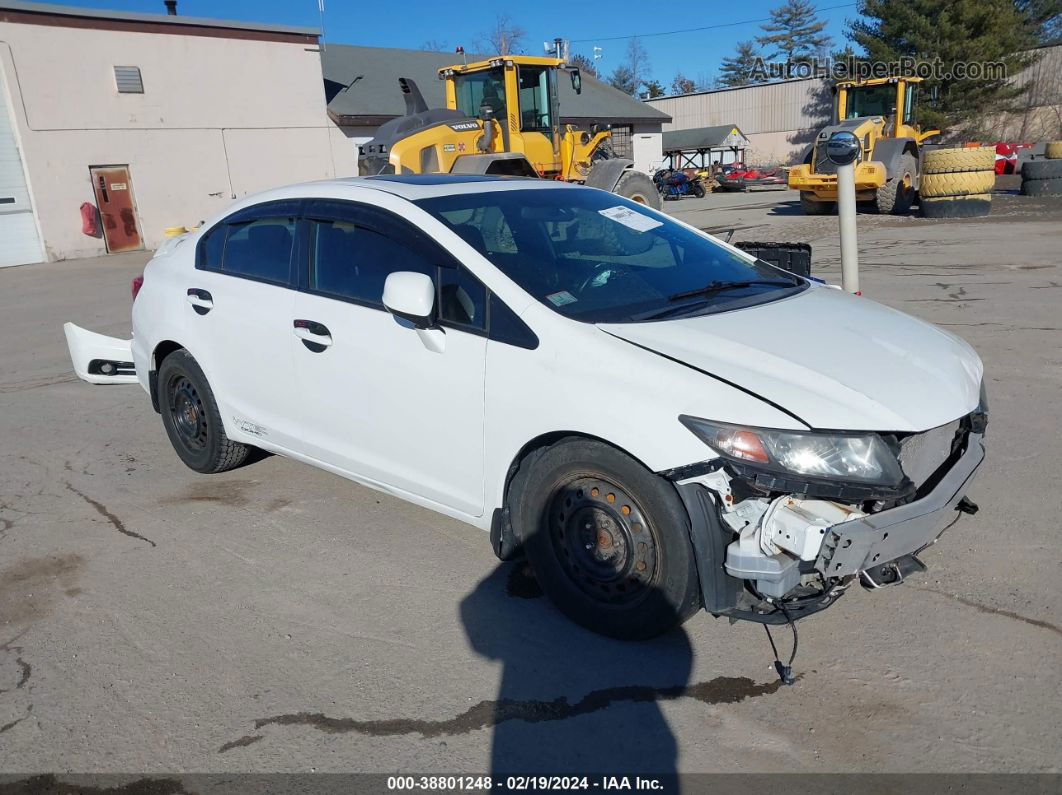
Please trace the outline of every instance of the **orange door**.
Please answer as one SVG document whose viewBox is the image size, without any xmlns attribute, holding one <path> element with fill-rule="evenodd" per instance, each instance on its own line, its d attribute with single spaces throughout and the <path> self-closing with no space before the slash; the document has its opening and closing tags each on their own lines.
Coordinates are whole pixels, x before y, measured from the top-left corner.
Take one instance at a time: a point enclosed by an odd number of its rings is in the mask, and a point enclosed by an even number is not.
<svg viewBox="0 0 1062 795">
<path fill-rule="evenodd" d="M 143 249 L 143 244 L 139 227 L 128 166 L 91 167 L 90 170 L 97 204 L 100 214 L 107 251 L 113 253 Z"/>
</svg>

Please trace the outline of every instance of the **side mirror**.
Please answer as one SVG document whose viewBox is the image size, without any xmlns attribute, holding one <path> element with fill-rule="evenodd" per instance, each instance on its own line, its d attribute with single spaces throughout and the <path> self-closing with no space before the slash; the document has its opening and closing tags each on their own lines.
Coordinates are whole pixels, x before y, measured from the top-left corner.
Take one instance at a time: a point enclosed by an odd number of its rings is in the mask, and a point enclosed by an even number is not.
<svg viewBox="0 0 1062 795">
<path fill-rule="evenodd" d="M 571 85 L 576 94 L 581 94 L 581 72 L 579 68 L 573 68 L 570 73 Z"/>
<path fill-rule="evenodd" d="M 426 329 L 434 325 L 435 287 L 433 280 L 427 274 L 401 271 L 389 274 L 385 281 L 382 300 L 385 307 L 394 315 L 407 321 L 419 329 Z"/>
</svg>

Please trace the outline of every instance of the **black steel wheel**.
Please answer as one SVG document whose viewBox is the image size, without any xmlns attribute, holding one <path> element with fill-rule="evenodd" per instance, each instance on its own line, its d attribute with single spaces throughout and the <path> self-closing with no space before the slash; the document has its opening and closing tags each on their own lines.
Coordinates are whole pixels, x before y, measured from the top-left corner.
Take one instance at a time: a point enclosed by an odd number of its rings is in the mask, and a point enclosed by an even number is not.
<svg viewBox="0 0 1062 795">
<path fill-rule="evenodd" d="M 615 448 L 596 440 L 571 436 L 524 458 L 510 487 L 509 506 L 514 528 L 544 591 L 564 614 L 584 627 L 608 636 L 632 640 L 652 638 L 682 623 L 700 607 L 700 590 L 689 533 L 689 519 L 674 486 Z"/>
<path fill-rule="evenodd" d="M 615 604 L 631 603 L 645 597 L 651 589 L 657 570 L 658 543 L 638 504 L 623 488 L 601 477 L 575 477 L 557 485 L 550 503 L 549 524 L 551 541 L 559 564 L 573 583 L 591 597 Z"/>
<path fill-rule="evenodd" d="M 163 360 L 159 367 L 158 382 L 158 402 L 164 426 L 174 450 L 188 467 L 200 473 L 219 473 L 236 467 L 244 463 L 252 447 L 230 440 L 226 435 L 218 408 L 208 381 L 195 359 L 184 349 L 173 352 Z"/>
<path fill-rule="evenodd" d="M 207 447 L 209 424 L 201 396 L 193 383 L 183 374 L 178 372 L 173 374 L 172 381 L 166 386 L 171 396 L 167 402 L 171 421 L 175 429 L 178 439 L 187 451 L 197 454 Z"/>
</svg>

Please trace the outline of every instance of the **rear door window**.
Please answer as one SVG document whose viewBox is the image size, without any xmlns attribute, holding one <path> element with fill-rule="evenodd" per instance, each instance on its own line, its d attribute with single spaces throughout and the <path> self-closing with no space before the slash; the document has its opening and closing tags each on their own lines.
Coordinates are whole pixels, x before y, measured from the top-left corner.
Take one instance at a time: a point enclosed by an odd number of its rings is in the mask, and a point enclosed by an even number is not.
<svg viewBox="0 0 1062 795">
<path fill-rule="evenodd" d="M 290 268 L 295 236 L 295 218 L 264 218 L 247 222 L 229 225 L 222 261 L 222 272 L 278 284 L 287 284 L 290 279 Z"/>
<path fill-rule="evenodd" d="M 296 259 L 296 233 L 299 201 L 285 200 L 243 208 L 222 221 L 200 238 L 197 249 L 197 268 L 289 287 L 294 284 L 294 266 Z"/>
</svg>

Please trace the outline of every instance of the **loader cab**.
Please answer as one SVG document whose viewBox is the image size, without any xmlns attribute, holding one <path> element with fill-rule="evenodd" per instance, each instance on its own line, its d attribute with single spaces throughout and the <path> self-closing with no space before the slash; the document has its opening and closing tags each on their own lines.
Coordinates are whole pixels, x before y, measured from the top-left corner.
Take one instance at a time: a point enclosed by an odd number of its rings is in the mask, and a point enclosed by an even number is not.
<svg viewBox="0 0 1062 795">
<path fill-rule="evenodd" d="M 499 152 L 522 152 L 535 170 L 542 176 L 554 176 L 562 171 L 561 138 L 556 73 L 565 63 L 560 59 L 524 56 L 505 56 L 465 65 L 457 65 L 440 70 L 440 77 L 446 81 L 447 106 L 471 118 L 482 118 L 481 108 L 490 108 L 492 117 L 498 128 L 492 143 L 493 150 Z"/>
<path fill-rule="evenodd" d="M 883 78 L 859 82 L 849 81 L 838 83 L 835 116 L 835 123 L 857 119 L 880 117 L 886 121 L 885 137 L 905 137 L 913 135 L 916 90 L 921 78 Z"/>
</svg>

